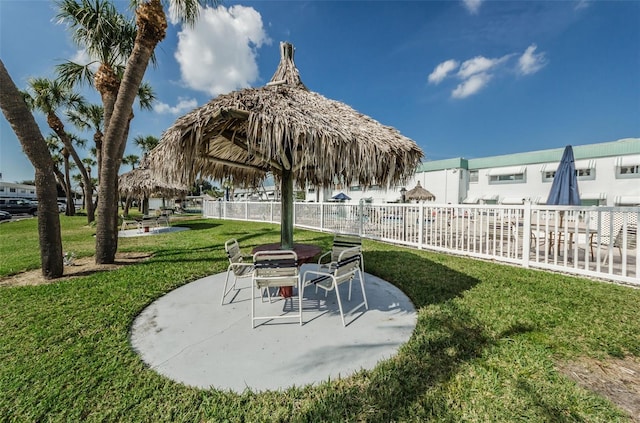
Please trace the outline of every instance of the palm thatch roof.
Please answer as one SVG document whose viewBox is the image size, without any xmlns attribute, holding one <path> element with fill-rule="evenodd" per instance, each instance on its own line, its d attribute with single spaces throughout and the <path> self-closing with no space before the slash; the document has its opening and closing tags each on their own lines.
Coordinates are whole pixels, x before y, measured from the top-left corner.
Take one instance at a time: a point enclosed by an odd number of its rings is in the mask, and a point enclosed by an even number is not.
<svg viewBox="0 0 640 423">
<path fill-rule="evenodd" d="M 415 200 L 420 201 L 435 200 L 435 195 L 421 186 L 420 181 L 418 181 L 416 187 L 408 191 L 405 196 L 406 200 Z"/>
<path fill-rule="evenodd" d="M 331 186 L 340 181 L 348 182 L 357 181 L 361 185 L 394 185 L 405 182 L 414 172 L 423 155 L 414 141 L 401 135 L 398 131 L 356 111 L 347 105 L 308 90 L 301 80 L 293 59 L 293 45 L 281 42 L 281 61 L 270 82 L 263 87 L 244 89 L 219 96 L 204 105 L 181 117 L 163 134 L 160 144 L 150 154 L 151 167 L 160 179 L 190 185 L 199 175 L 217 180 L 230 179 L 239 185 L 256 186 L 270 171 L 279 180 L 284 170 L 300 185 Z"/>
<path fill-rule="evenodd" d="M 129 197 L 151 197 L 155 195 L 165 197 L 185 195 L 189 191 L 186 186 L 158 180 L 148 168 L 141 167 L 132 170 L 119 176 L 118 181 L 118 186 L 120 194 Z"/>
</svg>

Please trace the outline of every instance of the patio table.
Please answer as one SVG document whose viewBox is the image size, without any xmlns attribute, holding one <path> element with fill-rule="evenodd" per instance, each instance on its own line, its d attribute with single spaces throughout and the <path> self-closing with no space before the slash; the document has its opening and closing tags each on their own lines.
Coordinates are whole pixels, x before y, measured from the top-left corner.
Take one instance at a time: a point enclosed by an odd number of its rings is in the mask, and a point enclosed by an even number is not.
<svg viewBox="0 0 640 423">
<path fill-rule="evenodd" d="M 321 248 L 317 246 L 309 244 L 294 244 L 292 249 L 296 254 L 298 258 L 298 266 L 302 266 L 303 264 L 312 262 L 315 257 L 322 252 Z M 281 243 L 272 243 L 257 246 L 252 249 L 252 254 L 261 251 L 268 251 L 281 250 Z M 279 290 L 281 296 L 287 298 L 293 296 L 293 291 L 292 287 L 281 287 Z"/>
</svg>

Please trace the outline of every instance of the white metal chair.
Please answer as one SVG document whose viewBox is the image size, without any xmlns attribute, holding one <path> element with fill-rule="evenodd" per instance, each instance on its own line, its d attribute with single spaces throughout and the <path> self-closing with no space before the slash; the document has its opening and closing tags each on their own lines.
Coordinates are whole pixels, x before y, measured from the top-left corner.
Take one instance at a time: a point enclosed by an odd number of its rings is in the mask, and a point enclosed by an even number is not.
<svg viewBox="0 0 640 423">
<path fill-rule="evenodd" d="M 622 248 L 626 245 L 626 250 L 635 250 L 637 247 L 637 226 L 633 225 L 628 225 L 626 228 L 626 235 L 624 226 L 620 228 L 613 242 L 612 246 L 618 249 L 620 256 L 622 256 Z M 607 263 L 610 254 L 605 254 L 603 260 L 603 264 Z"/>
<path fill-rule="evenodd" d="M 124 215 L 120 215 L 122 222 L 121 231 L 127 230 L 130 226 L 133 228 L 138 228 L 138 221 L 130 218 L 125 217 Z"/>
<path fill-rule="evenodd" d="M 252 306 L 251 310 L 252 326 L 254 329 L 256 320 L 266 320 L 292 318 L 297 318 L 302 326 L 302 291 L 300 281 L 297 256 L 294 251 L 286 250 L 277 250 L 273 251 L 261 251 L 254 254 L 252 279 L 254 288 L 259 291 L 261 299 L 263 289 L 269 290 L 272 287 L 297 287 L 298 291 L 298 313 L 292 314 L 292 313 L 264 316 L 256 316 L 255 307 L 255 291 L 252 295 Z M 291 304 L 293 310 L 293 297 L 291 297 Z"/>
<path fill-rule="evenodd" d="M 316 289 L 321 288 L 325 290 L 325 297 L 329 291 L 335 290 L 343 326 L 346 326 L 344 318 L 345 314 L 340 293 L 339 286 L 344 283 L 348 282 L 349 286 L 348 301 L 351 301 L 351 293 L 352 283 L 357 273 L 358 274 L 363 297 L 363 301 L 352 308 L 346 314 L 350 314 L 363 306 L 368 310 L 368 306 L 364 284 L 364 279 L 360 268 L 362 255 L 361 248 L 356 246 L 342 251 L 334 265 L 327 271 L 313 270 L 309 270 L 304 273 L 302 281 L 302 289 L 304 294 L 304 288 L 309 285 L 315 285 Z M 312 276 L 312 278 L 307 279 L 308 276 Z"/>
<path fill-rule="evenodd" d="M 236 239 L 231 239 L 225 242 L 225 248 L 229 261 L 221 303 L 223 306 L 225 297 L 236 287 L 236 283 L 238 279 L 247 279 L 252 277 L 253 267 L 253 263 L 249 262 L 245 262 L 239 245 Z M 233 284 L 227 289 L 228 282 L 231 275 L 234 277 Z"/>
<path fill-rule="evenodd" d="M 359 235 L 351 234 L 347 234 L 335 233 L 332 248 L 331 250 L 321 255 L 318 260 L 318 270 L 325 269 L 331 269 L 338 260 L 340 255 L 344 250 L 355 247 L 360 247 L 360 269 L 363 274 L 364 272 L 364 259 L 362 253 L 362 240 Z"/>
</svg>

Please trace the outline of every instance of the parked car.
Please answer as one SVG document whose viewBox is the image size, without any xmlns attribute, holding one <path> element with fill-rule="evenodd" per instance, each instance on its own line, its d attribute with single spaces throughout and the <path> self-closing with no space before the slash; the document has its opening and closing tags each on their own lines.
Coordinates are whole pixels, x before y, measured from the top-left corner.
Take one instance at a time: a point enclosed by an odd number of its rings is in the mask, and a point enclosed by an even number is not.
<svg viewBox="0 0 640 423">
<path fill-rule="evenodd" d="M 12 215 L 9 213 L 5 211 L 0 211 L 0 221 L 9 220 L 13 219 L 12 218 Z"/>
<path fill-rule="evenodd" d="M 2 198 L 0 201 L 0 211 L 5 211 L 13 215 L 16 214 L 29 214 L 33 216 L 37 216 L 37 204 L 30 201 L 26 199 L 20 198 Z"/>
</svg>

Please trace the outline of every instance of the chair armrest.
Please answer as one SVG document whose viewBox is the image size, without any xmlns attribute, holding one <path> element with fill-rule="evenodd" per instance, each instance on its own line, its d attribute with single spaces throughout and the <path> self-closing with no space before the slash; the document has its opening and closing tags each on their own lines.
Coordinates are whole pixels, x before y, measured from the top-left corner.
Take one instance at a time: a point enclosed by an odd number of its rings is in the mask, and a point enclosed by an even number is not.
<svg viewBox="0 0 640 423">
<path fill-rule="evenodd" d="M 238 267 L 252 267 L 253 265 L 253 263 L 246 262 L 237 262 L 235 263 L 231 263 L 229 264 L 229 268 Z"/>
<path fill-rule="evenodd" d="M 306 279 L 307 274 L 309 274 L 319 276 L 332 276 L 332 274 L 328 272 L 319 271 L 313 270 L 308 270 L 303 273 L 302 278 L 303 282 L 307 280 Z"/>
<path fill-rule="evenodd" d="M 322 264 L 322 259 L 327 256 L 330 256 L 332 252 L 333 251 L 329 251 L 324 253 L 318 258 L 318 263 L 319 265 Z M 329 262 L 330 264 L 330 261 Z"/>
</svg>

